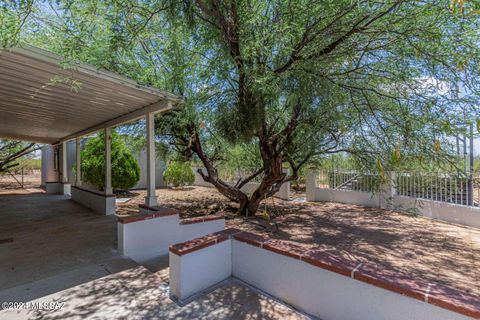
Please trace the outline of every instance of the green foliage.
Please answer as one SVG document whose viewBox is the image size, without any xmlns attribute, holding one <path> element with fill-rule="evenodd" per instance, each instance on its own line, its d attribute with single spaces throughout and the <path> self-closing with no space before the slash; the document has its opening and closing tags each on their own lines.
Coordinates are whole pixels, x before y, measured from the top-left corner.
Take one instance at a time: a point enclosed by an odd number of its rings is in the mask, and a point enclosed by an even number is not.
<svg viewBox="0 0 480 320">
<path fill-rule="evenodd" d="M 13 169 L 17 170 L 20 165 L 32 157 L 32 152 L 38 149 L 36 143 L 29 143 L 20 141 L 10 140 L 6 140 L 0 139 L 0 172 L 8 171 Z"/>
<path fill-rule="evenodd" d="M 163 174 L 163 178 L 167 184 L 171 184 L 175 187 L 190 185 L 194 182 L 195 176 L 189 163 L 188 162 L 173 161 L 168 164 L 166 169 Z"/>
<path fill-rule="evenodd" d="M 130 152 L 121 138 L 113 129 L 112 132 L 111 150 L 112 170 L 112 187 L 115 189 L 128 189 L 133 187 L 140 180 L 140 168 L 137 161 Z M 102 189 L 104 188 L 105 174 L 105 170 L 104 133 L 102 132 L 87 141 L 81 152 L 81 156 L 82 162 L 81 166 L 82 170 L 82 180 L 90 183 Z"/>
</svg>

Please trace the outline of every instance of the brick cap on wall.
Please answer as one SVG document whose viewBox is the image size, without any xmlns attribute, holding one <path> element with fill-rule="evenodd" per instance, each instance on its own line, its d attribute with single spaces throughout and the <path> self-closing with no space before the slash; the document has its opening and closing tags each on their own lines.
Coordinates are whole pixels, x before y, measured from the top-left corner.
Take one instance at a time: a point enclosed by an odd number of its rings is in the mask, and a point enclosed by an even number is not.
<svg viewBox="0 0 480 320">
<path fill-rule="evenodd" d="M 117 215 L 117 219 L 119 223 L 126 224 L 140 221 L 163 217 L 175 215 L 179 215 L 179 211 L 175 209 L 164 207 L 149 207 L 142 205 L 139 207 L 154 208 L 156 209 L 154 210 L 147 209 L 150 213 L 141 214 L 141 213 L 133 215 L 121 216 Z"/>
<path fill-rule="evenodd" d="M 211 215 L 196 217 L 184 219 L 183 218 L 180 222 L 180 224 L 184 225 L 198 223 L 206 222 L 211 221 L 224 219 L 224 215 L 222 214 L 214 214 L 216 215 Z"/>
<path fill-rule="evenodd" d="M 291 242 L 269 238 L 264 236 L 244 231 L 235 228 L 231 228 L 222 231 L 181 243 L 170 246 L 170 252 L 180 256 L 232 239 L 301 261 L 320 268 L 397 293 L 446 309 L 471 317 L 480 319 L 480 296 L 466 293 L 456 289 L 416 279 L 402 272 L 389 270 L 383 267 L 346 259 L 318 250 L 312 250 Z"/>
</svg>

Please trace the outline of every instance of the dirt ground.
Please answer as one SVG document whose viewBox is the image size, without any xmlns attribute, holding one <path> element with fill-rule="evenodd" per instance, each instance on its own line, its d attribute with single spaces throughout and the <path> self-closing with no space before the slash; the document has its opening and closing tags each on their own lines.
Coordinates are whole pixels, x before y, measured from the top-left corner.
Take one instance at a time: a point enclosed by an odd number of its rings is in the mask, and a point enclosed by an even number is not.
<svg viewBox="0 0 480 320">
<path fill-rule="evenodd" d="M 22 173 L 2 173 L 0 176 L 0 190 L 8 190 L 17 189 L 21 187 L 22 177 Z M 34 188 L 39 186 L 41 182 L 41 174 L 40 170 L 32 170 L 34 171 L 25 172 L 23 176 L 23 182 L 25 188 Z"/>
<path fill-rule="evenodd" d="M 31 172 L 25 172 L 23 176 L 23 184 L 24 188 L 21 188 L 22 179 L 22 175 L 20 173 L 16 174 L 12 174 L 4 173 L 0 174 L 0 195 L 25 194 L 30 194 L 36 192 L 44 192 L 39 188 L 41 181 L 41 174 L 40 170 L 35 170 Z"/>
<path fill-rule="evenodd" d="M 199 216 L 225 210 L 227 227 L 234 227 L 266 234 L 271 237 L 299 243 L 308 248 L 315 248 L 353 261 L 366 262 L 384 267 L 388 269 L 402 271 L 413 277 L 457 288 L 480 296 L 480 230 L 380 209 L 335 203 L 306 203 L 299 194 L 293 201 L 285 201 L 278 199 L 268 200 L 266 210 L 273 219 L 268 223 L 261 217 L 265 209 L 264 203 L 255 218 L 247 220 L 237 217 L 229 208 L 234 205 L 212 188 L 198 187 L 190 187 L 183 190 L 159 189 L 157 193 L 161 205 L 178 209 L 182 217 Z M 125 204 L 118 204 L 118 214 L 128 214 L 138 210 L 137 205 L 143 202 L 145 191 L 134 191 L 135 197 Z"/>
</svg>

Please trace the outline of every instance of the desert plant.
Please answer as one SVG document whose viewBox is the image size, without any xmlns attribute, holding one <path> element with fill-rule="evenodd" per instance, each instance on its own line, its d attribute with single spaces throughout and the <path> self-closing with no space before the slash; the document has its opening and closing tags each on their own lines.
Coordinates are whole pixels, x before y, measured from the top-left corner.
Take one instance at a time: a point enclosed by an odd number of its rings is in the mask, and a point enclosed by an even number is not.
<svg viewBox="0 0 480 320">
<path fill-rule="evenodd" d="M 117 189 L 130 189 L 137 183 L 140 178 L 140 169 L 138 162 L 117 133 L 112 130 L 111 156 L 112 164 L 112 188 Z M 85 145 L 81 153 L 82 163 L 82 180 L 90 183 L 104 190 L 105 173 L 104 148 L 104 133 L 102 132 L 95 137 L 90 139 Z"/>
<path fill-rule="evenodd" d="M 191 185 L 194 181 L 195 176 L 191 167 L 189 163 L 185 162 L 173 161 L 169 163 L 169 164 L 163 174 L 163 177 L 166 183 L 174 186 L 175 187 L 183 186 L 187 185 Z"/>
</svg>

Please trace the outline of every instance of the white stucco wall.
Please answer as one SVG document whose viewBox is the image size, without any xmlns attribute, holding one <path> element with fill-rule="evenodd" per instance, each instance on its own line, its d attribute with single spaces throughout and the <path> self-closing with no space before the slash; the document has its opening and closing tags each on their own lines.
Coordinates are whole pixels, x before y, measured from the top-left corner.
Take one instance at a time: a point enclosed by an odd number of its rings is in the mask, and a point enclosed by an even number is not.
<svg viewBox="0 0 480 320">
<path fill-rule="evenodd" d="M 480 228 L 480 208 L 449 203 L 422 199 L 417 199 L 410 197 L 396 195 L 394 198 L 395 209 L 400 210 L 413 210 L 426 217 L 477 228 Z"/>
<path fill-rule="evenodd" d="M 182 301 L 209 288 L 226 279 L 231 275 L 309 314 L 324 320 L 334 319 L 355 320 L 381 320 L 385 319 L 396 320 L 424 320 L 428 319 L 443 320 L 465 320 L 470 318 L 437 306 L 362 282 L 358 280 L 320 268 L 299 260 L 235 240 L 228 240 L 179 256 L 170 251 L 170 288 L 172 296 Z"/>
<path fill-rule="evenodd" d="M 49 145 L 44 145 L 41 150 L 41 186 L 45 187 L 47 182 L 51 182 L 58 181 L 58 173 L 54 167 L 54 150 L 53 146 Z"/>
<path fill-rule="evenodd" d="M 342 203 L 362 205 L 372 207 L 380 207 L 380 196 L 377 194 L 373 195 L 372 193 L 355 191 L 339 190 L 327 189 L 315 188 L 315 201 L 329 201 Z"/>
<path fill-rule="evenodd" d="M 231 246 L 231 239 L 182 256 L 178 256 L 171 252 L 169 257 L 170 269 L 170 274 L 169 281 L 171 294 L 176 298 L 182 301 L 186 300 L 208 288 L 230 277 L 232 273 Z"/>
<path fill-rule="evenodd" d="M 127 223 L 117 223 L 118 241 L 118 248 L 120 253 L 137 261 L 144 261 L 162 255 L 168 254 L 169 246 L 173 244 L 193 239 L 204 235 L 223 230 L 225 226 L 225 220 L 221 219 L 189 224 L 181 224 L 179 214 Z"/>
<path fill-rule="evenodd" d="M 106 197 L 101 194 L 84 190 L 76 187 L 71 187 L 71 200 L 79 203 L 89 208 L 98 213 L 108 215 L 115 214 L 115 208 L 116 208 L 114 196 Z"/>
<path fill-rule="evenodd" d="M 141 172 L 140 174 L 140 178 L 138 182 L 132 189 L 145 189 L 147 186 L 147 171 L 146 156 L 146 152 L 147 151 L 143 150 L 139 153 L 133 155 L 137 160 L 139 164 Z M 156 182 L 155 183 L 157 188 L 161 187 L 165 187 L 166 185 L 163 179 L 163 173 L 166 168 L 166 163 L 161 160 L 157 159 L 155 169 L 155 178 Z"/>
<path fill-rule="evenodd" d="M 378 320 L 385 319 L 395 320 L 458 319 L 469 319 L 469 318 L 442 308 L 411 298 L 332 272 L 317 267 L 304 262 L 241 242 L 233 240 L 232 245 L 232 272 L 234 276 L 302 310 L 307 313 L 325 320 L 332 319 Z"/>
</svg>

